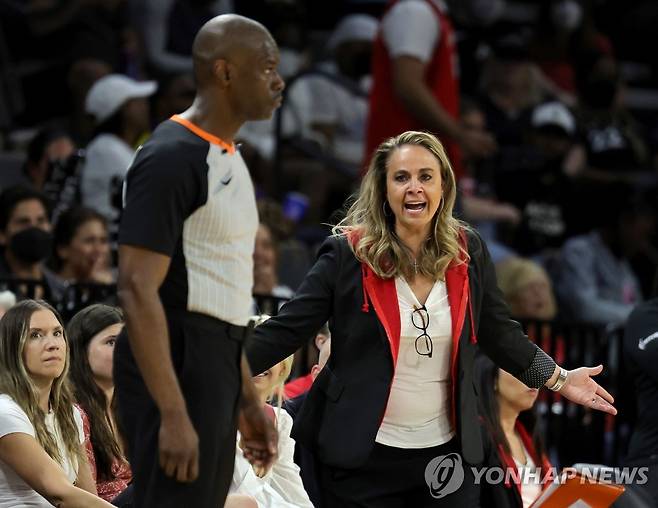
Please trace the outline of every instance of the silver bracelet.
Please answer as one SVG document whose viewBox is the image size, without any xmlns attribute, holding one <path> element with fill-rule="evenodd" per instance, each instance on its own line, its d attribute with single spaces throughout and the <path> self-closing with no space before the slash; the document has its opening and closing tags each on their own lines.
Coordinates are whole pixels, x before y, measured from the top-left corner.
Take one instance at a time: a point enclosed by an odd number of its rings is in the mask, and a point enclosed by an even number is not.
<svg viewBox="0 0 658 508">
<path fill-rule="evenodd" d="M 559 374 L 557 379 L 553 385 L 549 387 L 549 389 L 556 392 L 560 390 L 565 384 L 567 379 L 568 371 L 560 366 L 560 369 Z"/>
</svg>

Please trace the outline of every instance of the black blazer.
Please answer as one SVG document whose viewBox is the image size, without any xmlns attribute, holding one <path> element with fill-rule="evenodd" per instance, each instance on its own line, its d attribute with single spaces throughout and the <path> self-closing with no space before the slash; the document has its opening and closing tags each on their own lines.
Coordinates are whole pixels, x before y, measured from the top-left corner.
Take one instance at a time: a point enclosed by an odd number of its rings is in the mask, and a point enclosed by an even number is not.
<svg viewBox="0 0 658 508">
<path fill-rule="evenodd" d="M 293 437 L 313 451 L 322 464 L 342 468 L 354 468 L 364 464 L 374 445 L 376 435 L 384 415 L 394 374 L 400 336 L 400 317 L 394 279 L 382 279 L 354 257 L 345 237 L 330 237 L 323 243 L 318 258 L 293 298 L 282 307 L 279 314 L 257 327 L 246 345 L 246 351 L 253 373 L 262 372 L 293 353 L 329 319 L 332 338 L 332 351 L 328 362 L 315 381 L 293 427 Z M 488 252 L 478 234 L 468 230 L 464 236 L 470 257 L 468 264 L 453 263 L 446 272 L 446 283 L 451 311 L 453 334 L 453 348 L 451 361 L 452 393 L 452 421 L 461 443 L 462 455 L 467 462 L 475 464 L 484 460 L 472 373 L 474 355 L 479 345 L 496 364 L 534 388 L 542 386 L 552 374 L 556 364 L 524 335 L 519 324 L 511 319 L 495 279 L 495 271 Z"/>
</svg>

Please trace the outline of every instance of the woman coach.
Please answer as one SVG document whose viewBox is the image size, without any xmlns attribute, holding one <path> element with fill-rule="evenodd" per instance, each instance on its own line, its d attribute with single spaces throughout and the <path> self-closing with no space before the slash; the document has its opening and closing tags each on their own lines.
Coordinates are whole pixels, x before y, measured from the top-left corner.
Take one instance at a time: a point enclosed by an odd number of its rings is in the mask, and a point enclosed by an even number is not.
<svg viewBox="0 0 658 508">
<path fill-rule="evenodd" d="M 486 248 L 477 233 L 452 216 L 456 193 L 454 173 L 441 143 L 429 133 L 406 132 L 381 144 L 373 156 L 358 196 L 346 216 L 320 250 L 319 257 L 292 300 L 282 307 L 280 314 L 257 328 L 247 350 L 253 372 L 261 372 L 291 354 L 329 318 L 332 338 L 331 359 L 316 380 L 298 416 L 292 436 L 316 453 L 325 507 L 476 506 L 478 493 L 467 473 L 463 488 L 441 499 L 433 499 L 425 481 L 425 468 L 433 457 L 458 451 L 467 463 L 479 464 L 483 457 L 473 381 L 473 361 L 478 345 L 496 364 L 531 387 L 551 386 L 572 401 L 615 414 L 612 397 L 590 377 L 601 372 L 602 366 L 565 371 L 524 335 L 519 324 L 511 320 L 496 283 L 494 268 Z"/>
</svg>

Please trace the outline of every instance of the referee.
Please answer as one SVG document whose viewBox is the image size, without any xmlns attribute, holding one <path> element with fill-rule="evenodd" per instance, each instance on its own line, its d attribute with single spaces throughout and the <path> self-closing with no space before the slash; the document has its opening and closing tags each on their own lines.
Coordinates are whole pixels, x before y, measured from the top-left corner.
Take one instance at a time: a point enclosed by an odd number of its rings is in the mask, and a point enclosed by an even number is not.
<svg viewBox="0 0 658 508">
<path fill-rule="evenodd" d="M 192 47 L 197 94 L 191 108 L 159 125 L 149 140 L 139 149 L 125 180 L 124 208 L 119 235 L 119 297 L 126 316 L 126 331 L 119 337 L 114 355 L 114 372 L 120 429 L 125 433 L 134 479 L 135 507 L 222 507 L 232 479 L 238 417 L 246 457 L 258 465 L 269 465 L 276 454 L 276 435 L 254 393 L 241 343 L 249 317 L 252 286 L 252 256 L 258 221 L 253 185 L 244 162 L 232 141 L 243 122 L 269 118 L 280 102 L 284 84 L 276 69 L 279 56 L 275 40 L 261 24 L 237 15 L 221 15 L 209 21 L 199 31 Z"/>
</svg>

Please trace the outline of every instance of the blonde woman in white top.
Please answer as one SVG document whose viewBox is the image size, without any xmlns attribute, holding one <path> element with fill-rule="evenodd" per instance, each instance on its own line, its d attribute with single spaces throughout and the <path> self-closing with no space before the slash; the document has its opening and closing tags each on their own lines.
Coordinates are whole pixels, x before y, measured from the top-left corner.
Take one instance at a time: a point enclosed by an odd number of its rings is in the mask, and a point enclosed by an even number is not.
<svg viewBox="0 0 658 508">
<path fill-rule="evenodd" d="M 0 321 L 0 508 L 32 506 L 37 507 L 56 506 L 64 508 L 83 508 L 110 507 L 111 505 L 96 496 L 96 491 L 84 450 L 81 415 L 74 406 L 66 378 L 69 365 L 68 343 L 61 319 L 53 308 L 44 301 L 24 300 L 9 310 Z"/>
</svg>

